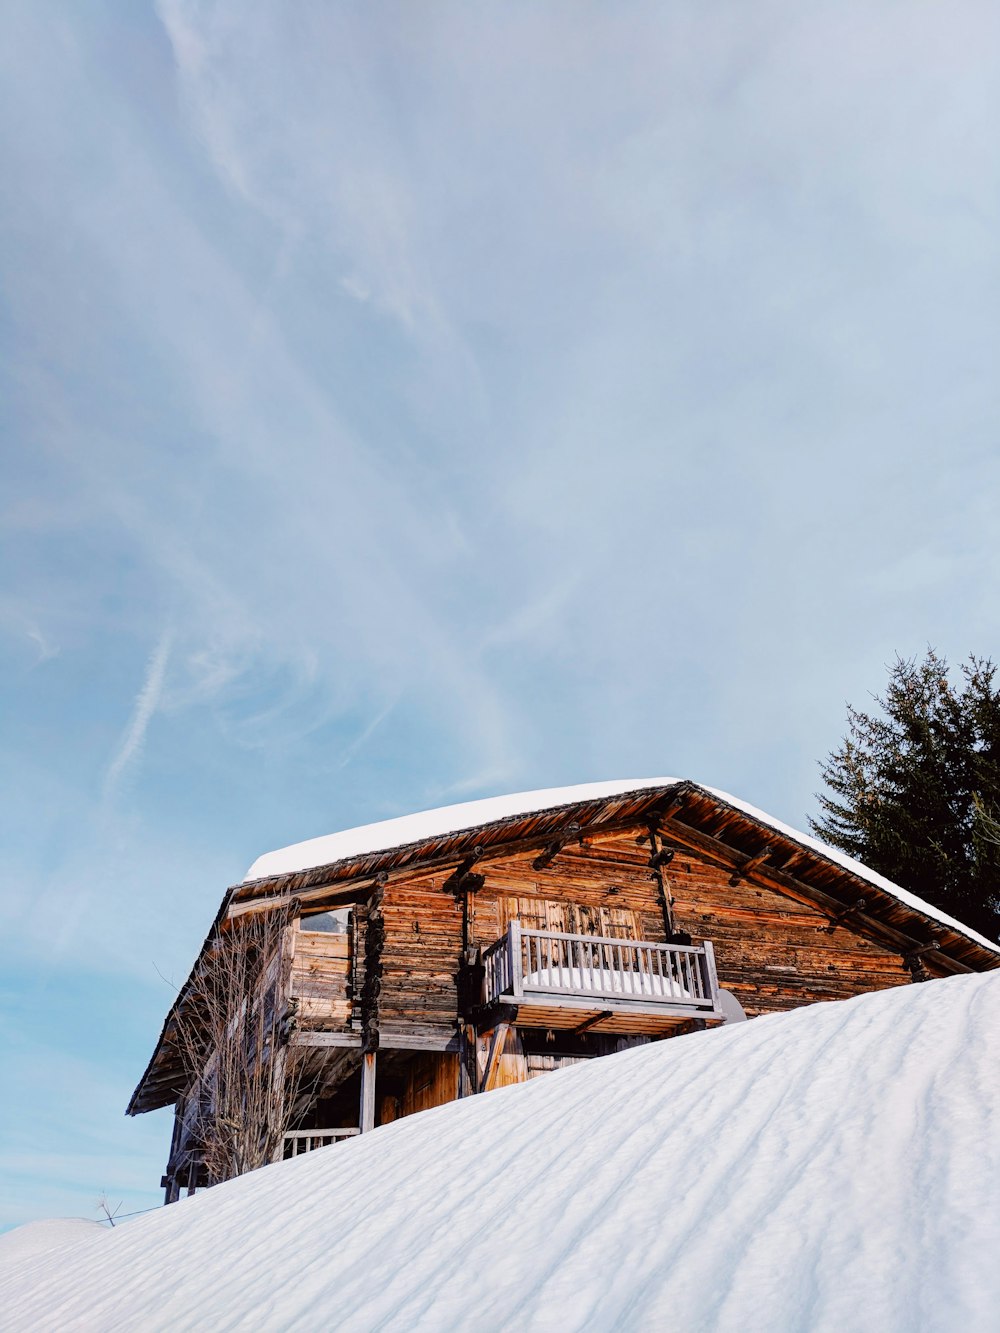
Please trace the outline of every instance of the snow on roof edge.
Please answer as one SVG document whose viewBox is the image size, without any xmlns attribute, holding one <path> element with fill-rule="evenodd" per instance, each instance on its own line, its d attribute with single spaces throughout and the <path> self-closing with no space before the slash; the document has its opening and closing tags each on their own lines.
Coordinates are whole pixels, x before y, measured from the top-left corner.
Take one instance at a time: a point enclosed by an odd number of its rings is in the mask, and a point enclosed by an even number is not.
<svg viewBox="0 0 1000 1333">
<path fill-rule="evenodd" d="M 682 780 L 673 776 L 594 783 L 508 794 L 422 811 L 321 836 L 263 854 L 253 863 L 243 881 L 302 871 L 360 855 L 366 855 L 492 823 L 499 820 L 584 801 L 676 784 Z"/>
<path fill-rule="evenodd" d="M 582 784 L 496 796 L 418 812 L 325 835 L 265 853 L 252 864 L 243 882 L 307 870 L 357 856 L 366 855 L 512 818 L 562 806 L 678 784 L 686 780 L 667 776 Z M 833 862 L 907 905 L 995 953 L 1000 954 L 1000 945 L 839 850 L 779 820 L 747 802 L 720 789 L 692 781 L 693 786 L 725 802 L 745 814 Z"/>
</svg>

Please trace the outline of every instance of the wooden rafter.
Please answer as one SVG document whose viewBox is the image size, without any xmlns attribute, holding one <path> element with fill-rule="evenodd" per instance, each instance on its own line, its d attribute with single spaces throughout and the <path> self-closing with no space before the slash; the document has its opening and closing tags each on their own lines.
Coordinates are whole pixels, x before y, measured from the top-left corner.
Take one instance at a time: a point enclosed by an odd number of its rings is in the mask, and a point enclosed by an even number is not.
<svg viewBox="0 0 1000 1333">
<path fill-rule="evenodd" d="M 867 904 L 866 897 L 859 897 L 854 903 L 844 908 L 839 912 L 832 916 L 827 925 L 818 928 L 831 934 L 840 925 L 849 920 L 864 910 Z"/>
<path fill-rule="evenodd" d="M 574 840 L 579 840 L 581 847 L 583 842 L 580 824 L 572 821 L 568 826 L 565 834 L 549 843 L 539 855 L 532 861 L 532 868 L 539 872 L 549 866 L 566 846 Z"/>
<path fill-rule="evenodd" d="M 762 879 L 772 881 L 777 890 L 798 901 L 810 906 L 819 906 L 831 916 L 843 908 L 844 903 L 824 891 L 793 877 L 786 872 L 768 866 Z M 669 832 L 674 840 L 695 850 L 707 851 L 721 858 L 720 865 L 734 869 L 733 860 L 740 855 L 739 850 L 713 836 L 675 819 L 669 823 Z M 859 926 L 868 933 L 889 944 L 890 948 L 904 957 L 915 947 L 921 947 L 924 942 L 916 940 L 890 925 L 859 911 L 855 916 Z M 964 973 L 974 970 L 967 965 L 941 952 L 938 961 L 951 972 Z"/>
<path fill-rule="evenodd" d="M 744 879 L 748 878 L 752 872 L 765 863 L 771 857 L 772 849 L 769 844 L 759 853 L 749 857 L 739 865 L 730 878 L 729 882 L 730 886 L 735 887 Z"/>
</svg>

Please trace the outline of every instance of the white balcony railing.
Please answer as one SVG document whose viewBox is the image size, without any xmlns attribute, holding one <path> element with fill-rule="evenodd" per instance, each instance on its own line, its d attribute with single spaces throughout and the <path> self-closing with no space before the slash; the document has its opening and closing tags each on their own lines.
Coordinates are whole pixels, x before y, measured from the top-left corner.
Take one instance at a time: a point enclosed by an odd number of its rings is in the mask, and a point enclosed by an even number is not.
<svg viewBox="0 0 1000 1333">
<path fill-rule="evenodd" d="M 668 1008 L 672 1011 L 718 1013 L 720 996 L 711 941 L 691 946 L 527 929 L 516 920 L 511 922 L 506 935 L 486 950 L 483 956 L 486 1004 L 505 1000 L 514 1004 L 586 998 L 645 1009 Z"/>
</svg>

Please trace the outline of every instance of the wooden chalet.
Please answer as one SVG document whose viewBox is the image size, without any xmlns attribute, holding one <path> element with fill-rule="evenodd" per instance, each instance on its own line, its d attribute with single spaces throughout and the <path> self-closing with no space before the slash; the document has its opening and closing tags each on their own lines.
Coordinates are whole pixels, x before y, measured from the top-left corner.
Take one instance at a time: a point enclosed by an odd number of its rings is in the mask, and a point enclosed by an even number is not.
<svg viewBox="0 0 1000 1333">
<path fill-rule="evenodd" d="M 245 881 L 228 890 L 195 966 L 166 1020 L 151 1060 L 129 1103 L 129 1115 L 175 1104 L 175 1129 L 164 1182 L 168 1202 L 206 1182 L 191 1106 L 211 1101 L 208 1047 L 202 1074 L 185 1061 L 183 1033 L 197 1022 L 206 982 L 234 933 L 259 914 L 284 912 L 276 957 L 240 1010 L 245 1022 L 265 1003 L 281 1016 L 282 1045 L 307 1073 L 291 1102 L 276 1157 L 290 1156 L 416 1112 L 635 1044 L 863 992 L 1000 966 L 998 946 L 851 860 L 734 799 L 690 781 L 662 779 L 568 788 L 475 802 L 321 838 L 260 858 Z M 271 1051 L 276 1078 L 286 1067 Z"/>
</svg>

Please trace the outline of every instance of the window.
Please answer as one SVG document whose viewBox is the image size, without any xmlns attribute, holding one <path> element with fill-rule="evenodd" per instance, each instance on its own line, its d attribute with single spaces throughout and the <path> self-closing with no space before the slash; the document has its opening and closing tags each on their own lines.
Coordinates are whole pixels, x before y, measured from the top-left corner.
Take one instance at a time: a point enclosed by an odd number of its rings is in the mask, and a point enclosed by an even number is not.
<svg viewBox="0 0 1000 1333">
<path fill-rule="evenodd" d="M 343 907 L 308 916 L 303 916 L 299 925 L 302 931 L 327 933 L 344 935 L 348 932 L 351 912 L 351 907 Z"/>
</svg>

